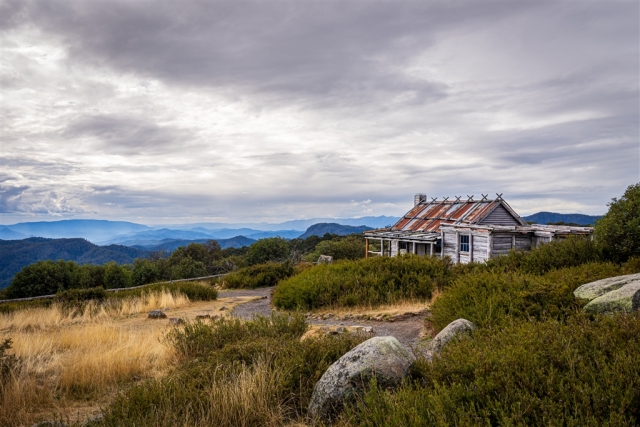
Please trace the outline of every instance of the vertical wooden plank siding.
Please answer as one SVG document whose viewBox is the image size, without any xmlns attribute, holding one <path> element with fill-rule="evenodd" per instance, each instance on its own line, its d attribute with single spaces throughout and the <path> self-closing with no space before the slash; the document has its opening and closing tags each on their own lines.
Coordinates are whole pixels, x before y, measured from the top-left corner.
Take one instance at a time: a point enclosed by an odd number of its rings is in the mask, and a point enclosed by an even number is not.
<svg viewBox="0 0 640 427">
<path fill-rule="evenodd" d="M 491 259 L 493 256 L 493 232 L 490 232 L 488 237 L 487 248 L 487 253 L 488 259 Z"/>
<path fill-rule="evenodd" d="M 456 256 L 455 259 L 456 263 L 459 263 L 460 261 L 460 250 L 459 237 L 459 233 L 457 230 L 455 233 Z"/>
<path fill-rule="evenodd" d="M 367 238 L 364 240 L 366 241 L 365 252 L 365 258 L 368 258 L 369 256 L 369 239 Z"/>
<path fill-rule="evenodd" d="M 474 258 L 473 260 L 473 234 L 470 234 L 469 237 L 469 262 L 473 262 Z"/>
</svg>

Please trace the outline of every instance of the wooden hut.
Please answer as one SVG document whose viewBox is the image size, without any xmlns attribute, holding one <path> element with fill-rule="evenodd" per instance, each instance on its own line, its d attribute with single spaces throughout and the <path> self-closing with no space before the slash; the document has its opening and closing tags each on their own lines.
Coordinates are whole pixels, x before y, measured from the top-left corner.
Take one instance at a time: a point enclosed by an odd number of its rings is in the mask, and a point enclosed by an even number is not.
<svg viewBox="0 0 640 427">
<path fill-rule="evenodd" d="M 395 224 L 391 228 L 363 232 L 366 239 L 366 255 L 394 256 L 404 253 L 445 257 L 450 256 L 455 263 L 481 262 L 502 254 L 506 254 L 512 249 L 527 250 L 554 239 L 575 235 L 591 236 L 594 228 L 588 227 L 554 226 L 544 225 L 529 225 L 499 196 L 491 201 L 486 195 L 480 200 L 474 200 L 472 196 L 466 200 L 459 198 L 427 201 L 426 196 L 418 194 L 414 199 L 414 207 Z M 380 250 L 371 250 L 370 240 L 380 241 Z"/>
</svg>

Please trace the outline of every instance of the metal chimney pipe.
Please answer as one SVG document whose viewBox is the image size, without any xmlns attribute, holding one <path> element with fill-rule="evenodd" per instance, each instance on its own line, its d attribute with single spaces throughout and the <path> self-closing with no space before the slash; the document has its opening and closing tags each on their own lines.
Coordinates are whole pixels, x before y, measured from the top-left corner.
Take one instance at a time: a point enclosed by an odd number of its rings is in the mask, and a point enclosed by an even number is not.
<svg viewBox="0 0 640 427">
<path fill-rule="evenodd" d="M 422 203 L 426 202 L 427 198 L 427 195 L 425 194 L 415 194 L 414 199 L 414 207 Z"/>
</svg>

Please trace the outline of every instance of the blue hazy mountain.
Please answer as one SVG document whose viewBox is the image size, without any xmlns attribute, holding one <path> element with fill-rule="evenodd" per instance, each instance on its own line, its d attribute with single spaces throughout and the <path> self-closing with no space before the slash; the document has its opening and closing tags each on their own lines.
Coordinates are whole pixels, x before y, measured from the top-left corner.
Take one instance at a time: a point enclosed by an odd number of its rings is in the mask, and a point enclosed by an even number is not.
<svg viewBox="0 0 640 427">
<path fill-rule="evenodd" d="M 76 220 L 65 220 L 46 222 L 33 222 L 19 223 L 6 226 L 10 230 L 21 233 L 27 236 L 33 236 L 49 238 L 83 238 L 93 242 L 104 241 L 118 235 L 127 233 L 138 232 L 151 229 L 148 226 L 129 222 L 100 220 L 93 220 L 80 219 Z"/>
<path fill-rule="evenodd" d="M 27 238 L 28 236 L 24 234 L 10 229 L 6 227 L 2 227 L 1 229 L 0 227 L 0 239 L 5 240 L 19 240 Z"/>
<path fill-rule="evenodd" d="M 187 229 L 204 229 L 213 231 L 224 229 L 241 229 L 246 228 L 261 231 L 294 230 L 304 232 L 311 226 L 318 223 L 335 223 L 343 225 L 359 226 L 364 225 L 371 227 L 375 229 L 384 227 L 395 224 L 400 218 L 391 216 L 368 216 L 357 218 L 315 218 L 299 220 L 294 220 L 277 223 L 268 223 L 264 222 L 258 223 L 202 223 L 180 224 L 165 225 L 164 227 Z"/>
<path fill-rule="evenodd" d="M 528 222 L 533 222 L 539 224 L 557 223 L 560 222 L 577 224 L 586 226 L 593 225 L 597 219 L 603 218 L 600 216 L 596 216 L 580 214 L 565 214 L 549 212 L 539 212 L 532 215 L 522 217 L 522 219 Z"/>
<path fill-rule="evenodd" d="M 335 223 L 319 223 L 311 226 L 299 237 L 303 239 L 312 236 L 324 236 L 325 233 L 341 235 L 346 235 L 358 233 L 372 229 L 371 227 L 363 226 L 355 226 L 343 225 Z"/>
<path fill-rule="evenodd" d="M 156 230 L 147 230 L 139 232 L 129 233 L 119 235 L 97 243 L 102 245 L 113 244 L 118 244 L 128 246 L 142 245 L 147 246 L 170 239 L 177 240 L 210 240 L 214 237 L 209 233 L 204 233 L 200 231 L 186 230 L 179 230 L 163 228 Z"/>
<path fill-rule="evenodd" d="M 149 245 L 134 245 L 135 248 L 153 251 L 159 251 L 172 252 L 179 247 L 188 245 L 192 243 L 205 243 L 212 239 L 194 240 L 182 240 L 166 239 L 166 240 Z M 228 239 L 215 239 L 220 245 L 223 250 L 230 247 L 236 248 L 240 248 L 244 246 L 249 246 L 257 241 L 243 236 L 236 236 Z"/>
<path fill-rule="evenodd" d="M 49 260 L 57 260 L 61 259 L 74 261 L 80 264 L 103 264 L 110 261 L 115 261 L 120 264 L 133 262 L 134 258 L 146 256 L 148 251 L 129 247 L 113 245 L 109 246 L 98 246 L 82 238 L 62 239 L 52 239 L 36 237 L 19 240 L 0 240 L 0 289 L 9 286 L 13 277 L 17 273 L 25 266 L 38 261 Z"/>
<path fill-rule="evenodd" d="M 274 231 L 263 231 L 252 234 L 247 235 L 249 238 L 257 240 L 266 238 L 275 237 L 281 237 L 287 239 L 293 239 L 298 237 L 304 232 L 297 230 L 278 230 Z"/>
</svg>

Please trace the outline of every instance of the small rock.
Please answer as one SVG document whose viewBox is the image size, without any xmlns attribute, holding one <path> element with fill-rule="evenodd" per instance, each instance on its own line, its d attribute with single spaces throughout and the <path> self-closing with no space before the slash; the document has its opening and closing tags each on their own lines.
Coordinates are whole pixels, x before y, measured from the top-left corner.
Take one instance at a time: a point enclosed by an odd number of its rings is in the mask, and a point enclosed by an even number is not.
<svg viewBox="0 0 640 427">
<path fill-rule="evenodd" d="M 427 356 L 430 360 L 433 355 L 438 353 L 443 349 L 445 345 L 457 336 L 463 333 L 467 333 L 473 331 L 475 327 L 472 322 L 465 319 L 457 319 L 449 324 L 439 333 L 436 336 L 429 344 Z"/>
<path fill-rule="evenodd" d="M 218 310 L 223 311 L 225 311 L 229 309 L 225 306 L 223 306 Z"/>
<path fill-rule="evenodd" d="M 158 310 L 153 310 L 149 312 L 148 318 L 157 319 L 162 319 L 167 317 L 165 313 L 162 312 L 164 311 Z"/>
<path fill-rule="evenodd" d="M 329 336 L 338 335 L 339 333 L 338 331 L 334 330 L 329 330 L 325 335 Z"/>
<path fill-rule="evenodd" d="M 374 329 L 371 327 L 365 327 L 361 330 L 365 333 L 368 333 L 372 334 L 374 333 Z"/>
<path fill-rule="evenodd" d="M 82 424 L 85 425 L 85 426 L 90 424 L 93 423 L 102 421 L 104 419 L 104 415 L 102 414 L 97 414 L 99 415 L 95 415 L 95 416 L 88 419 Z"/>
<path fill-rule="evenodd" d="M 347 329 L 343 326 L 341 326 L 336 329 L 337 334 L 338 333 L 343 333 L 347 332 Z"/>
<path fill-rule="evenodd" d="M 308 311 L 305 315 L 306 318 L 308 318 L 312 317 L 312 314 L 309 312 Z"/>
<path fill-rule="evenodd" d="M 342 408 L 345 403 L 353 401 L 361 394 L 368 385 L 371 379 L 375 377 L 378 385 L 382 388 L 387 388 L 396 386 L 406 377 L 415 360 L 414 356 L 394 337 L 389 336 L 385 337 L 374 337 L 360 344 L 344 355 L 328 368 L 314 388 L 309 407 L 309 418 L 329 423 Z"/>
<path fill-rule="evenodd" d="M 317 264 L 329 264 L 333 263 L 333 256 L 321 255 L 320 256 L 318 259 Z"/>
<path fill-rule="evenodd" d="M 185 323 L 183 319 L 179 318 L 178 318 L 172 317 L 174 318 L 169 318 L 169 324 L 174 325 L 178 325 L 183 324 Z"/>
<path fill-rule="evenodd" d="M 205 315 L 198 315 L 194 318 L 197 320 L 210 319 L 211 317 L 211 315 L 207 314 L 203 314 Z"/>
</svg>

